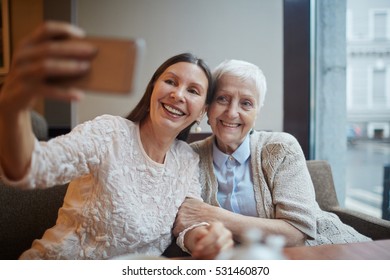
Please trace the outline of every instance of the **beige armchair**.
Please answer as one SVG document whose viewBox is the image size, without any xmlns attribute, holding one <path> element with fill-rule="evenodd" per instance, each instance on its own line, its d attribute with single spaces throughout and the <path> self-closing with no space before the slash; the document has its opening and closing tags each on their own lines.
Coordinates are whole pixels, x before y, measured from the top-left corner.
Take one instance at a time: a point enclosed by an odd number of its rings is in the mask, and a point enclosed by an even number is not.
<svg viewBox="0 0 390 280">
<path fill-rule="evenodd" d="M 334 213 L 345 223 L 356 229 L 359 232 L 375 240 L 382 239 L 390 239 L 390 221 L 378 218 L 356 211 L 347 209 L 340 206 L 337 197 L 333 180 L 332 172 L 330 164 L 326 161 L 320 160 L 308 160 L 307 164 L 314 186 L 316 195 L 316 199 L 319 205 L 323 210 Z"/>
</svg>

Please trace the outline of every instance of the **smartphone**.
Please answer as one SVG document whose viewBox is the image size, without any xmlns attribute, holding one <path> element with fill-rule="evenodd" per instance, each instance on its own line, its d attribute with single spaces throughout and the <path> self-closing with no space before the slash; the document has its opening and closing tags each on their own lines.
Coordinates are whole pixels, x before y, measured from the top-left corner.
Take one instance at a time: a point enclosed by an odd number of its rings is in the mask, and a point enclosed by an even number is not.
<svg viewBox="0 0 390 280">
<path fill-rule="evenodd" d="M 130 94 L 134 91 L 145 46 L 144 39 L 126 39 L 97 37 L 87 37 L 82 39 L 96 46 L 98 50 L 96 55 L 91 62 L 91 68 L 87 73 L 80 76 L 63 79 L 51 79 L 50 82 L 64 85 L 65 86 L 73 86 L 85 90 L 110 94 L 121 94 L 125 95 Z"/>
</svg>

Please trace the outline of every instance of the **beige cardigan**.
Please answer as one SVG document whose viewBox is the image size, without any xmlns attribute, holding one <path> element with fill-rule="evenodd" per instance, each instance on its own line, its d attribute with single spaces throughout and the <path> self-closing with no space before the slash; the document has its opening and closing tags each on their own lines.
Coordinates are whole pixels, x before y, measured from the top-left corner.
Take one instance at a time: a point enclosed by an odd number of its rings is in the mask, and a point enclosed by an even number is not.
<svg viewBox="0 0 390 280">
<path fill-rule="evenodd" d="M 362 235 L 349 226 L 342 223 L 335 214 L 322 211 L 315 199 L 315 192 L 302 150 L 297 140 L 291 134 L 275 132 L 253 131 L 250 136 L 251 161 L 255 198 L 257 205 L 258 218 L 283 219 L 307 235 L 306 245 L 316 245 L 334 243 L 344 243 L 366 241 L 370 239 Z M 213 171 L 212 151 L 214 135 L 203 140 L 191 144 L 192 148 L 200 155 L 200 182 L 203 187 L 202 194 L 204 201 L 212 205 L 220 207 L 217 198 L 218 181 Z"/>
</svg>

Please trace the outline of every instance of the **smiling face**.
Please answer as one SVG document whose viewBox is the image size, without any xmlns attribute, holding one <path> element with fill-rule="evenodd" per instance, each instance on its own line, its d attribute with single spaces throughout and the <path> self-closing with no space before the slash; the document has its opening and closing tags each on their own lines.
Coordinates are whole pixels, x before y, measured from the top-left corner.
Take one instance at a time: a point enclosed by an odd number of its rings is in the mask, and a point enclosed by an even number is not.
<svg viewBox="0 0 390 280">
<path fill-rule="evenodd" d="M 208 111 L 208 115 L 209 123 L 215 136 L 216 136 L 218 148 L 225 153 L 230 154 L 234 152 L 244 140 L 248 133 L 254 126 L 258 111 L 259 102 L 255 84 L 252 80 L 243 80 L 228 74 L 226 74 L 218 79 L 215 95 Z"/>
<path fill-rule="evenodd" d="M 195 64 L 184 62 L 179 62 L 168 67 L 160 76 L 156 81 L 154 85 L 151 99 L 149 120 L 163 133 L 172 133 L 176 136 L 181 131 L 194 122 L 201 119 L 205 112 L 206 107 L 205 103 L 208 86 L 208 81 L 207 77 L 201 68 Z"/>
</svg>

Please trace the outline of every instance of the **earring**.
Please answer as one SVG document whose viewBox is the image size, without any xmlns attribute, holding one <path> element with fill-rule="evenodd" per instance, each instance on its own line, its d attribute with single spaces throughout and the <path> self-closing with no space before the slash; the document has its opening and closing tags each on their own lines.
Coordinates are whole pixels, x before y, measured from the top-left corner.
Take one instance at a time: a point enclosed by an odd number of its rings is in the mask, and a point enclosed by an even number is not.
<svg viewBox="0 0 390 280">
<path fill-rule="evenodd" d="M 197 127 L 196 125 L 195 131 L 196 133 L 200 133 L 202 130 L 200 126 L 200 121 L 198 121 L 200 120 L 196 121 Z"/>
</svg>

